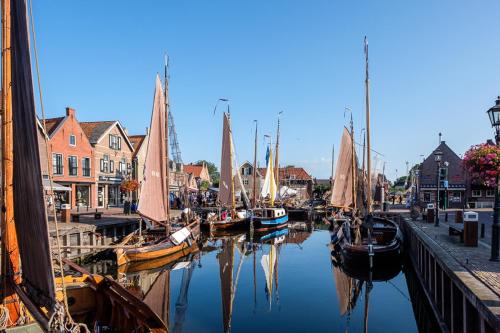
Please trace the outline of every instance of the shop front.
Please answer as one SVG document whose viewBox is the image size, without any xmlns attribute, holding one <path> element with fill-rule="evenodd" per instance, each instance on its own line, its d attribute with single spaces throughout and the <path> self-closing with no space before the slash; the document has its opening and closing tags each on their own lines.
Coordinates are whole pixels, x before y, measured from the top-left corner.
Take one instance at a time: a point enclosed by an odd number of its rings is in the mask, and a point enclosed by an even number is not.
<svg viewBox="0 0 500 333">
<path fill-rule="evenodd" d="M 117 177 L 99 176 L 99 180 L 97 188 L 97 204 L 99 208 L 116 207 L 122 207 L 125 200 L 125 194 L 120 190 L 120 186 L 123 180 L 121 177 Z"/>
</svg>

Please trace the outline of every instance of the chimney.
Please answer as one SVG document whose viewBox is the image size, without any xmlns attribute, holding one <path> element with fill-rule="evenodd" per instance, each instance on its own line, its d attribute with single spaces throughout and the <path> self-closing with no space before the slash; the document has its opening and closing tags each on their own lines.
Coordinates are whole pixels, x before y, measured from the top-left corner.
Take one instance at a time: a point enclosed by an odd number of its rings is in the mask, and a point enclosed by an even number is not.
<svg viewBox="0 0 500 333">
<path fill-rule="evenodd" d="M 74 117 L 75 115 L 75 109 L 70 107 L 66 107 L 66 116 L 70 117 Z"/>
</svg>

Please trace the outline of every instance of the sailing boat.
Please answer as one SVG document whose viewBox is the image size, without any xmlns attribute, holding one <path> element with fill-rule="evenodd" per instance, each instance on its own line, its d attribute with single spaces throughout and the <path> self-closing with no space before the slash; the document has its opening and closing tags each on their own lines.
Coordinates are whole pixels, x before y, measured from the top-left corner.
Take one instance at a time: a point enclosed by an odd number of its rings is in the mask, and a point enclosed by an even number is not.
<svg viewBox="0 0 500 333">
<path fill-rule="evenodd" d="M 59 245 L 56 252 L 59 256 L 58 272 L 56 276 L 48 230 L 48 222 L 43 187 L 37 136 L 36 113 L 31 68 L 28 14 L 26 0 L 1 0 L 2 16 L 2 131 L 2 217 L 1 223 L 2 239 L 2 279 L 0 311 L 3 315 L 0 330 L 10 331 L 9 327 L 21 325 L 23 330 L 39 330 L 57 332 L 101 331 L 105 327 L 118 331 L 143 331 L 166 332 L 167 328 L 148 306 L 137 300 L 115 281 L 109 278 L 89 273 L 70 261 L 62 260 Z M 66 275 L 65 265 L 79 275 Z"/>
<path fill-rule="evenodd" d="M 221 173 L 219 186 L 218 203 L 222 206 L 222 210 L 217 214 L 213 213 L 209 214 L 204 222 L 204 226 L 208 227 L 211 232 L 215 232 L 223 230 L 233 230 L 247 228 L 249 224 L 249 213 L 245 210 L 237 211 L 236 207 L 235 188 L 235 179 L 239 181 L 242 196 L 246 196 L 246 190 L 237 171 L 234 175 L 234 171 L 239 169 L 235 167 L 234 148 L 231 126 L 230 115 L 228 105 L 228 112 L 224 112 L 223 117 L 222 155 L 221 158 Z M 247 200 L 244 200 L 246 206 Z"/>
<path fill-rule="evenodd" d="M 334 246 L 334 251 L 338 254 L 343 265 L 347 269 L 365 269 L 370 272 L 374 267 L 390 265 L 400 260 L 400 234 L 398 225 L 393 221 L 385 218 L 373 216 L 371 204 L 371 167 L 369 94 L 368 61 L 368 46 L 365 38 L 366 72 L 366 111 L 367 167 L 366 186 L 358 187 L 357 176 L 358 166 L 354 146 L 353 126 L 351 117 L 351 133 L 345 128 L 342 139 L 341 149 L 337 166 L 337 171 L 332 198 L 332 205 L 351 210 L 351 216 L 344 221 L 336 230 L 332 237 L 332 242 Z M 366 215 L 360 218 L 356 199 L 359 188 L 367 192 L 366 196 L 367 200 Z"/>
<path fill-rule="evenodd" d="M 255 232 L 263 232 L 286 227 L 288 222 L 288 216 L 284 208 L 279 207 L 275 207 L 275 201 L 277 193 L 276 183 L 274 173 L 273 160 L 272 145 L 270 144 L 268 148 L 269 155 L 267 169 L 263 186 L 261 192 L 261 202 L 264 206 L 267 202 L 269 207 L 263 206 L 264 207 L 254 209 L 252 218 L 253 226 Z"/>
<path fill-rule="evenodd" d="M 159 78 L 157 74 L 150 128 L 144 170 L 144 178 L 141 183 L 141 189 L 137 211 L 141 217 L 163 227 L 149 230 L 143 233 L 141 228 L 137 231 L 129 235 L 120 243 L 120 247 L 115 250 L 118 266 L 124 265 L 131 262 L 150 260 L 170 256 L 194 246 L 199 235 L 199 224 L 197 220 L 192 221 L 186 226 L 176 231 L 172 229 L 169 213 L 168 164 L 167 148 L 168 144 L 168 137 L 166 119 L 168 91 L 167 79 L 164 92 Z"/>
</svg>

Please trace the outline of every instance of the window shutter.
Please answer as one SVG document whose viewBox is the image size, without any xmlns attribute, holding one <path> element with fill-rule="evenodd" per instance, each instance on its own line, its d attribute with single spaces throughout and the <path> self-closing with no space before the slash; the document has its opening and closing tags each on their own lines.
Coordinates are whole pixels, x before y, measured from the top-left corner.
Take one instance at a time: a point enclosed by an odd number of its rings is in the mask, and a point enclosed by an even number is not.
<svg viewBox="0 0 500 333">
<path fill-rule="evenodd" d="M 108 163 L 110 163 L 110 171 L 111 173 L 114 172 L 114 161 L 112 160 Z"/>
<path fill-rule="evenodd" d="M 100 159 L 100 171 L 103 172 L 104 172 L 104 159 Z"/>
<path fill-rule="evenodd" d="M 121 150 L 121 137 L 117 137 L 118 141 L 118 149 Z"/>
</svg>

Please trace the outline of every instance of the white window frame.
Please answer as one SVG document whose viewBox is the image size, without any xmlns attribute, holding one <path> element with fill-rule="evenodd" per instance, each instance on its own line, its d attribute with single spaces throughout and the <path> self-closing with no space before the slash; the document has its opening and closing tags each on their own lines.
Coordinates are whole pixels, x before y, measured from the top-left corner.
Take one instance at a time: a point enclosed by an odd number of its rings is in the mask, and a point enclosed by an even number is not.
<svg viewBox="0 0 500 333">
<path fill-rule="evenodd" d="M 472 190 L 471 192 L 471 196 L 477 198 L 477 197 L 481 197 L 482 195 L 482 191 L 480 190 Z"/>
<path fill-rule="evenodd" d="M 91 158 L 89 157 L 83 157 L 82 160 L 82 176 L 85 177 L 91 177 Z M 85 163 L 83 162 L 86 160 L 90 161 L 88 163 L 89 169 L 88 167 L 89 172 L 88 176 L 85 175 L 84 170 Z"/>
<path fill-rule="evenodd" d="M 69 137 L 69 145 L 73 147 L 76 147 L 76 136 L 74 134 L 70 134 Z M 74 142 L 72 145 L 71 141 L 71 138 L 74 138 Z"/>
<path fill-rule="evenodd" d="M 242 180 L 243 184 L 244 185 L 249 185 L 249 180 L 246 178 L 245 178 Z"/>
<path fill-rule="evenodd" d="M 52 172 L 54 176 L 60 176 L 64 175 L 64 154 L 60 153 L 53 153 L 52 156 Z M 59 155 L 61 156 L 61 173 L 54 173 L 54 156 L 56 156 Z"/>
<path fill-rule="evenodd" d="M 72 155 L 68 155 L 68 176 L 75 177 L 79 176 L 78 175 L 78 156 Z M 75 171 L 76 169 L 76 174 L 71 174 L 72 169 L 69 162 L 71 158 L 74 158 L 74 161 L 76 162 Z"/>
<path fill-rule="evenodd" d="M 493 189 L 486 189 L 485 192 L 485 197 L 495 197 L 495 190 Z"/>
</svg>

